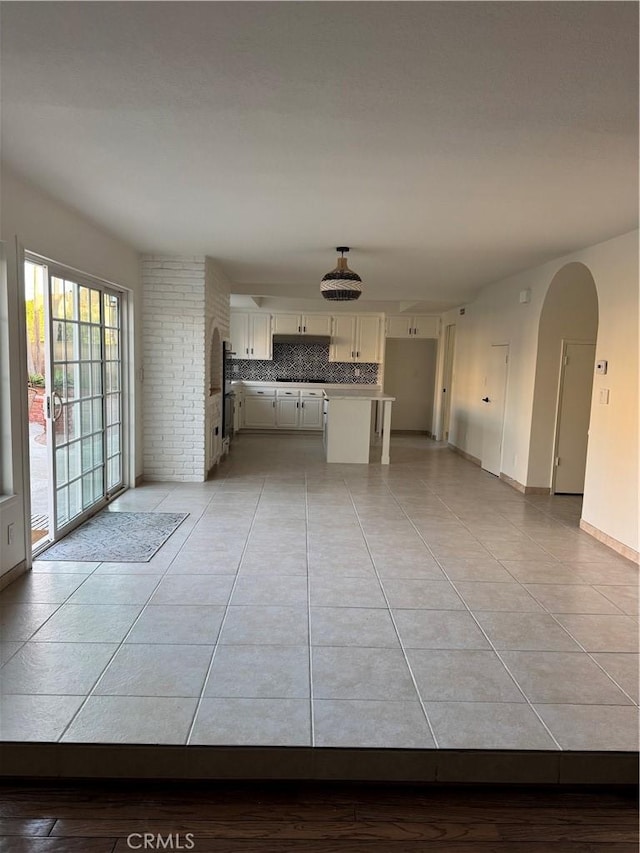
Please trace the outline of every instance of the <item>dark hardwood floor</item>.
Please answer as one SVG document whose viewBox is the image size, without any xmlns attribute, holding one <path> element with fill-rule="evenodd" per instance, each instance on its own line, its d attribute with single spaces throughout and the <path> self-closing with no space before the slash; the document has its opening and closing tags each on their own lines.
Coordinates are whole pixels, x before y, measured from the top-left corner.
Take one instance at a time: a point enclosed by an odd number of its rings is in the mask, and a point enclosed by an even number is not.
<svg viewBox="0 0 640 853">
<path fill-rule="evenodd" d="M 421 786 L 306 783 L 134 783 L 128 782 L 56 784 L 31 783 L 0 783 L 0 852 L 5 853 L 128 853 L 132 850 L 192 850 L 196 853 L 392 853 L 461 853 L 638 853 L 638 791 L 630 788 Z"/>
</svg>

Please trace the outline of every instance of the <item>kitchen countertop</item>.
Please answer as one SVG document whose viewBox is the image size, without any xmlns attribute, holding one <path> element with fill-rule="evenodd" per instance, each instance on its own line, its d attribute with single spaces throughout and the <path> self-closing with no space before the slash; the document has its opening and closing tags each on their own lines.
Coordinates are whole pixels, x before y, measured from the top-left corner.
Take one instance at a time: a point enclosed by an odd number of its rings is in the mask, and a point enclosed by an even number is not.
<svg viewBox="0 0 640 853">
<path fill-rule="evenodd" d="M 366 387 L 345 387 L 344 385 L 337 388 L 330 388 L 328 391 L 325 385 L 325 396 L 327 400 L 357 400 L 380 401 L 393 401 L 397 398 L 384 393 L 378 386 Z"/>
</svg>

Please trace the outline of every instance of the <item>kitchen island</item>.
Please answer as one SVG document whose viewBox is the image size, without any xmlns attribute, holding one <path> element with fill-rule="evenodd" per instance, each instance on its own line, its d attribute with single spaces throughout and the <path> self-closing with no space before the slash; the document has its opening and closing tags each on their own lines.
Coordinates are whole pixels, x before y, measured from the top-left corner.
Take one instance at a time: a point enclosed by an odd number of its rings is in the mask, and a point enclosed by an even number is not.
<svg viewBox="0 0 640 853">
<path fill-rule="evenodd" d="M 382 405 L 382 416 L 381 421 L 382 441 L 381 464 L 389 464 L 390 429 L 391 423 L 391 407 L 395 398 L 384 393 L 377 388 L 353 387 L 324 390 L 324 444 L 327 463 L 361 463 L 368 464 L 370 460 L 371 435 L 374 430 L 372 423 L 374 412 L 378 415 L 378 407 Z"/>
</svg>

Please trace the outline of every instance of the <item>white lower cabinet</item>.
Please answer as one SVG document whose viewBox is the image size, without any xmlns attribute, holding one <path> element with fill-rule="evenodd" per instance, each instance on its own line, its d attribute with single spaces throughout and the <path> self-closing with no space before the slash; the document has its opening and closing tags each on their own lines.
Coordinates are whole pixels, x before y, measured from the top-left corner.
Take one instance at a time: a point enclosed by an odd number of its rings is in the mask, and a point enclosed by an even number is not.
<svg viewBox="0 0 640 853">
<path fill-rule="evenodd" d="M 319 430 L 323 429 L 323 392 L 319 389 L 264 388 L 246 387 L 243 394 L 241 426 L 248 429 Z"/>
<path fill-rule="evenodd" d="M 276 425 L 276 409 L 275 398 L 272 396 L 264 397 L 250 394 L 244 396 L 244 427 L 249 428 L 274 428 Z"/>
<path fill-rule="evenodd" d="M 323 428 L 323 397 L 308 397 L 302 396 L 299 414 L 299 429 L 320 430 Z"/>
<path fill-rule="evenodd" d="M 276 427 L 284 429 L 294 429 L 298 428 L 299 410 L 300 401 L 297 395 L 296 396 L 278 397 L 276 404 Z"/>
</svg>

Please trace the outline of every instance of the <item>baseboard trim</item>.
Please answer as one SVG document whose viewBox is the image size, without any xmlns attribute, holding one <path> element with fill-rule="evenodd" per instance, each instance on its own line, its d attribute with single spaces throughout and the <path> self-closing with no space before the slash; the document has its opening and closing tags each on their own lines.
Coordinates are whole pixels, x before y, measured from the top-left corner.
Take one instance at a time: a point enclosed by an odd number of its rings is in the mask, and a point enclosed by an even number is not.
<svg viewBox="0 0 640 853">
<path fill-rule="evenodd" d="M 532 494 L 539 495 L 550 495 L 550 487 L 525 486 L 525 485 L 507 475 L 503 472 L 500 472 L 499 478 L 513 488 L 519 492 L 526 495 Z"/>
<path fill-rule="evenodd" d="M 0 576 L 0 591 L 2 590 L 22 575 L 28 571 L 26 560 L 25 559 Z"/>
<path fill-rule="evenodd" d="M 452 444 L 448 442 L 448 448 L 462 457 L 467 460 L 478 466 L 481 466 L 481 460 Z"/>
<path fill-rule="evenodd" d="M 135 477 L 134 486 L 134 487 L 138 487 L 142 485 L 144 481 L 144 474 L 140 474 Z"/>
<path fill-rule="evenodd" d="M 579 525 L 582 530 L 600 542 L 618 553 L 624 557 L 638 564 L 640 560 L 639 552 L 610 536 L 584 520 L 580 519 Z"/>
</svg>

